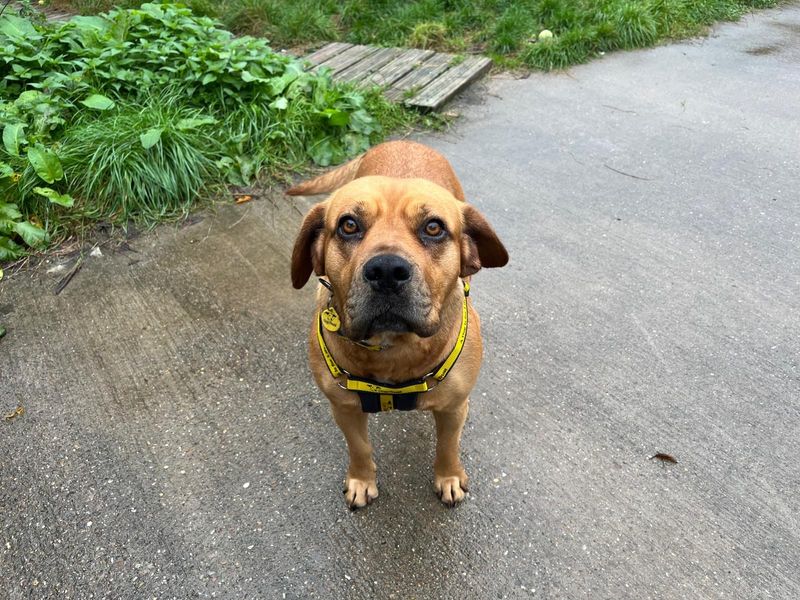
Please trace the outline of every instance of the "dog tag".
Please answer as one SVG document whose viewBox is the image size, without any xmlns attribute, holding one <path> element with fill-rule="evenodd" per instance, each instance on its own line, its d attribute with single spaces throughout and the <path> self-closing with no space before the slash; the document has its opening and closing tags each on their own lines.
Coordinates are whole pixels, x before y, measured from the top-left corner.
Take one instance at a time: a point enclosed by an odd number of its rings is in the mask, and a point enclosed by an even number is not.
<svg viewBox="0 0 800 600">
<path fill-rule="evenodd" d="M 322 319 L 323 325 L 328 331 L 335 332 L 339 330 L 341 325 L 340 319 L 337 313 L 333 307 L 329 307 L 322 311 Z"/>
</svg>

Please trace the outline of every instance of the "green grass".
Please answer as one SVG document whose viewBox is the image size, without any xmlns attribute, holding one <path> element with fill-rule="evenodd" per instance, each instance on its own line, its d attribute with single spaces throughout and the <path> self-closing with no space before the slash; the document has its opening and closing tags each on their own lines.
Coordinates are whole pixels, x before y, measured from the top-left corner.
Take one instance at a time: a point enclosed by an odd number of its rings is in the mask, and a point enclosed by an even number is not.
<svg viewBox="0 0 800 600">
<path fill-rule="evenodd" d="M 328 73 L 309 73 L 291 56 L 274 52 L 261 37 L 234 36 L 212 20 L 173 5 L 144 4 L 141 9 L 113 11 L 102 17 L 77 17 L 67 22 L 48 22 L 7 13 L 0 18 L 0 261 L 12 260 L 25 252 L 24 246 L 40 248 L 48 241 L 97 221 L 125 225 L 131 220 L 146 225 L 185 214 L 200 201 L 224 194 L 227 185 L 245 186 L 283 177 L 313 161 L 322 166 L 338 163 L 367 149 L 397 127 L 411 125 L 419 116 L 387 102 L 377 90 L 361 91 L 333 82 Z"/>
<path fill-rule="evenodd" d="M 110 115 L 79 119 L 61 140 L 60 157 L 71 195 L 81 199 L 82 215 L 90 219 L 109 219 L 122 222 L 133 216 L 145 222 L 154 222 L 169 216 L 186 213 L 221 173 L 216 161 L 224 154 L 224 147 L 214 134 L 216 124 L 212 122 L 192 128 L 181 127 L 181 123 L 202 120 L 204 116 L 199 110 L 185 107 L 160 95 L 139 103 L 123 105 Z M 160 132 L 158 143 L 149 148 L 143 148 L 140 137 L 155 129 Z"/>
<path fill-rule="evenodd" d="M 513 68 L 553 69 L 587 61 L 601 52 L 650 46 L 664 39 L 681 38 L 702 33 L 707 26 L 722 20 L 736 20 L 750 10 L 774 6 L 778 0 L 419 0 L 398 2 L 394 0 L 220 0 L 188 0 L 187 4 L 198 12 L 219 18 L 233 31 L 266 36 L 275 46 L 292 47 L 338 39 L 355 43 L 408 46 L 458 52 L 481 52 L 489 54 L 502 66 Z M 108 0 L 74 0 L 66 4 L 87 14 L 107 9 L 113 3 Z M 537 34 L 545 28 L 555 33 L 551 42 L 535 43 Z"/>
</svg>

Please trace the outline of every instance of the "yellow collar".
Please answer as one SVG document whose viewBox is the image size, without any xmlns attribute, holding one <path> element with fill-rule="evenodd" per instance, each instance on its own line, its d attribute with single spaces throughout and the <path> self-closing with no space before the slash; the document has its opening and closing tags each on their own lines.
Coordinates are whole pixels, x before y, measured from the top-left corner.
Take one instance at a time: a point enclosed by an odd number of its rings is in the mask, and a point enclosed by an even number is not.
<svg viewBox="0 0 800 600">
<path fill-rule="evenodd" d="M 323 316 L 322 311 L 318 314 L 317 323 L 317 337 L 320 349 L 331 375 L 336 379 L 345 376 L 345 382 L 338 384 L 344 389 L 361 393 L 384 395 L 405 395 L 426 392 L 445 379 L 459 357 L 466 341 L 468 322 L 468 308 L 467 299 L 470 288 L 469 283 L 464 281 L 464 297 L 462 303 L 462 318 L 457 340 L 455 346 L 444 360 L 434 369 L 419 379 L 408 381 L 398 385 L 392 385 L 363 378 L 355 377 L 337 364 L 326 344 L 323 335 Z M 431 385 L 427 384 L 430 378 L 436 380 L 437 384 Z M 390 406 L 380 410 L 386 410 L 394 407 Z M 383 404 L 387 403 L 381 398 Z"/>
</svg>

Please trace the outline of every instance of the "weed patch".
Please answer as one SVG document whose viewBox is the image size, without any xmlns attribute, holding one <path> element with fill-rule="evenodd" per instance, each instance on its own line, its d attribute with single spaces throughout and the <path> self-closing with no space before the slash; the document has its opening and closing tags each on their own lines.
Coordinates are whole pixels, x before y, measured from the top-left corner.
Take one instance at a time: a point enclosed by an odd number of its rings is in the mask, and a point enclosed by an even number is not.
<svg viewBox="0 0 800 600">
<path fill-rule="evenodd" d="M 777 0 L 417 0 L 399 2 L 356 0 L 293 0 L 224 0 L 214 3 L 203 0 L 189 0 L 190 6 L 221 18 L 232 30 L 269 37 L 274 43 L 286 46 L 340 39 L 355 43 L 369 43 L 389 46 L 402 45 L 459 52 L 479 51 L 491 54 L 500 65 L 541 69 L 560 68 L 585 61 L 601 52 L 622 48 L 636 48 L 651 45 L 662 39 L 697 35 L 705 27 L 719 20 L 735 20 L 749 10 L 774 6 Z M 537 33 L 546 29 L 554 33 L 553 44 L 542 49 L 535 49 Z M 68 4 L 89 11 L 92 6 L 105 6 L 109 0 L 74 0 Z"/>
<path fill-rule="evenodd" d="M 334 164 L 362 151 L 381 138 L 385 129 L 409 119 L 400 109 L 390 108 L 378 93 L 363 93 L 333 83 L 327 73 L 309 74 L 295 58 L 272 51 L 263 38 L 235 37 L 209 18 L 193 15 L 189 9 L 167 4 L 142 4 L 140 8 L 114 10 L 104 15 L 76 17 L 65 23 L 47 23 L 9 13 L 0 16 L 0 125 L 3 143 L 0 152 L 0 261 L 20 256 L 25 246 L 40 247 L 53 235 L 85 219 L 124 224 L 131 219 L 146 223 L 185 213 L 199 198 L 210 196 L 225 183 L 247 185 L 264 170 L 274 176 L 311 158 L 320 165 Z"/>
</svg>

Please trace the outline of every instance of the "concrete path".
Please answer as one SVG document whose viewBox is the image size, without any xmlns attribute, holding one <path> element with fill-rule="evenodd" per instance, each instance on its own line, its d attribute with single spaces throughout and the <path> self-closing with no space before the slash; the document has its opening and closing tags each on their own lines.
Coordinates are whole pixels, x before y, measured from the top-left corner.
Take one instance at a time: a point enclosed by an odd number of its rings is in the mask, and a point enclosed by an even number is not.
<svg viewBox="0 0 800 600">
<path fill-rule="evenodd" d="M 0 595 L 4 598 L 386 598 L 799 599 L 800 593 L 800 7 L 796 4 L 719 27 L 711 38 L 612 56 L 561 74 L 490 80 L 488 101 L 462 101 L 463 120 L 446 135 L 421 137 L 450 156 L 469 196 L 493 221 L 513 255 L 509 267 L 476 276 L 473 298 L 484 319 L 488 350 L 464 439 L 465 464 L 472 478 L 470 499 L 456 511 L 442 508 L 431 489 L 432 423 L 426 414 L 380 414 L 372 421 L 382 495 L 372 507 L 352 514 L 345 507 L 340 488 L 346 456 L 343 442 L 305 366 L 305 340 L 313 290 L 292 291 L 288 275 L 288 252 L 305 204 L 278 196 L 235 207 L 183 229 L 165 228 L 132 242 L 135 250 L 91 258 L 60 296 L 51 293 L 59 274 L 18 275 L 0 287 L 0 319 L 9 329 L 0 343 L 0 408 L 4 414 L 22 401 L 26 414 L 0 423 Z M 648 459 L 657 452 L 672 454 L 677 465 Z"/>
</svg>

